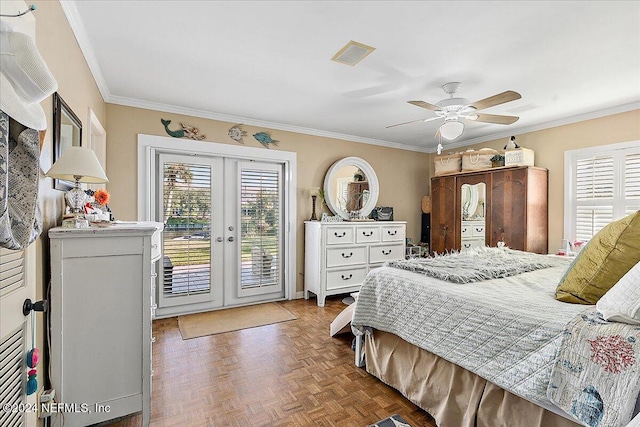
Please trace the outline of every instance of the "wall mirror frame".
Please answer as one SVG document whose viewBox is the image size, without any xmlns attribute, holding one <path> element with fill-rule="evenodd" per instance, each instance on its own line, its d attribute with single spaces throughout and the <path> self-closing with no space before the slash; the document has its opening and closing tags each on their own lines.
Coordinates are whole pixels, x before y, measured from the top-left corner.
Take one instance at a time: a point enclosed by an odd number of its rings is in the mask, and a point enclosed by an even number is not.
<svg viewBox="0 0 640 427">
<path fill-rule="evenodd" d="M 350 213 L 347 205 L 351 206 L 353 211 L 357 211 L 359 217 L 367 217 L 376 205 L 379 194 L 379 184 L 377 176 L 372 166 L 362 158 L 356 157 L 348 157 L 337 161 L 330 167 L 325 177 L 324 186 L 325 201 L 330 210 L 336 215 L 346 219 L 350 219 Z M 345 200 L 349 198 L 344 184 L 363 182 L 368 183 L 368 189 L 363 192 L 358 192 L 353 200 Z M 362 172 L 362 178 L 359 182 L 360 177 L 354 178 L 354 171 L 356 171 L 355 175 L 359 175 L 358 171 Z M 346 195 L 339 200 L 337 195 L 341 193 Z"/>
<path fill-rule="evenodd" d="M 82 122 L 68 105 L 56 91 L 53 96 L 53 119 L 54 123 L 53 132 L 53 164 L 57 161 L 68 147 L 73 146 L 82 146 Z M 72 183 L 54 178 L 53 183 L 53 187 L 58 190 L 69 191 L 72 187 Z"/>
</svg>

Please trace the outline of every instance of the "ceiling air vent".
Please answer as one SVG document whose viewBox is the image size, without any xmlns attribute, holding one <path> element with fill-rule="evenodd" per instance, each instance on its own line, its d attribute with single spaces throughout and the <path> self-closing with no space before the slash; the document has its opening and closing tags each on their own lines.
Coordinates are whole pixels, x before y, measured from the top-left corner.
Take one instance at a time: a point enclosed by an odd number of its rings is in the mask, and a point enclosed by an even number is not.
<svg viewBox="0 0 640 427">
<path fill-rule="evenodd" d="M 348 43 L 333 56 L 332 60 L 347 65 L 354 66 L 371 53 L 375 50 L 375 48 L 356 42 L 352 40 Z"/>
</svg>

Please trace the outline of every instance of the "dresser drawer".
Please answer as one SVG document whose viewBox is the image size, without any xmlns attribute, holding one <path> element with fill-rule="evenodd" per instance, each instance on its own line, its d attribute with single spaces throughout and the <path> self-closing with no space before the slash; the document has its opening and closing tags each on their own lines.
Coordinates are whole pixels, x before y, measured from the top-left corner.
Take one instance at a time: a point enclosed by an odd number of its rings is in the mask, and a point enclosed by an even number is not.
<svg viewBox="0 0 640 427">
<path fill-rule="evenodd" d="M 326 241 L 328 245 L 335 244 L 354 243 L 354 237 L 353 228 L 349 227 L 328 227 L 326 231 L 327 235 Z"/>
<path fill-rule="evenodd" d="M 477 224 L 479 225 L 474 225 L 470 228 L 472 228 L 472 236 L 478 238 L 484 238 L 485 236 L 485 225 L 483 224 Z"/>
<path fill-rule="evenodd" d="M 473 238 L 475 239 L 470 239 L 464 240 L 460 243 L 462 243 L 462 249 L 467 249 L 472 248 L 481 247 L 485 246 L 485 243 L 484 238 Z"/>
<path fill-rule="evenodd" d="M 404 244 L 396 244 L 394 245 L 384 245 L 372 246 L 370 247 L 369 262 L 372 264 L 377 263 L 381 263 L 387 261 L 400 259 L 404 258 Z"/>
<path fill-rule="evenodd" d="M 381 229 L 382 238 L 380 239 L 384 242 L 399 241 L 404 242 L 405 238 L 405 226 L 382 226 Z"/>
<path fill-rule="evenodd" d="M 367 255 L 366 246 L 361 246 L 355 247 L 336 248 L 328 248 L 326 254 L 326 267 L 330 268 L 350 265 L 365 264 L 367 261 Z"/>
<path fill-rule="evenodd" d="M 356 268 L 327 271 L 327 279 L 326 286 L 328 291 L 329 290 L 350 287 L 357 285 L 362 284 L 367 273 L 367 267 L 358 267 Z"/>
<path fill-rule="evenodd" d="M 380 227 L 356 227 L 356 242 L 361 243 L 380 242 Z"/>
<path fill-rule="evenodd" d="M 473 235 L 473 226 L 463 224 L 461 227 L 461 235 L 462 239 L 469 238 L 471 238 Z"/>
</svg>

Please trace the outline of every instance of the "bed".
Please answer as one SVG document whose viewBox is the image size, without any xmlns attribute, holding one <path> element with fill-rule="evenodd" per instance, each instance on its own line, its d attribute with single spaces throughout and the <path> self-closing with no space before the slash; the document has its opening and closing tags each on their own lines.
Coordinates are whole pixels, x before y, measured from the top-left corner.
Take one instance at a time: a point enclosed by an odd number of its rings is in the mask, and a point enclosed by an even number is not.
<svg viewBox="0 0 640 427">
<path fill-rule="evenodd" d="M 493 274 L 492 278 L 473 278 L 478 273 L 466 271 L 464 257 L 453 261 L 461 264 L 448 270 L 434 272 L 412 260 L 389 263 L 368 273 L 359 294 L 352 321 L 352 329 L 356 336 L 356 363 L 362 364 L 360 349 L 364 338 L 364 356 L 367 371 L 394 388 L 433 416 L 440 427 L 504 426 L 513 427 L 625 426 L 632 419 L 640 424 L 638 391 L 640 387 L 640 326 L 606 321 L 593 305 L 571 304 L 555 300 L 556 287 L 571 265 L 568 259 L 493 248 L 475 250 L 494 262 L 521 267 L 520 260 L 509 262 L 500 261 L 497 256 L 520 257 L 532 260 L 518 273 Z M 621 358 L 606 359 L 612 347 L 624 349 Z"/>
</svg>

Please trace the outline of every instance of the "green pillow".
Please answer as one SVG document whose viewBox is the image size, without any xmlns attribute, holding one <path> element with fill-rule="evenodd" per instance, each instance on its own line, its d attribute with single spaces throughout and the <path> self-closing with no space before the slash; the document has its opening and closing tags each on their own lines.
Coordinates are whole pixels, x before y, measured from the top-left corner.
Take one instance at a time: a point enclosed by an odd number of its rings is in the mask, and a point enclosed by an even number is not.
<svg viewBox="0 0 640 427">
<path fill-rule="evenodd" d="M 612 222 L 599 231 L 588 243 L 577 256 L 561 280 L 556 290 L 556 299 L 565 302 L 583 304 L 594 304 L 628 272 L 634 265 L 640 261 L 640 210 L 619 220 Z"/>
</svg>

